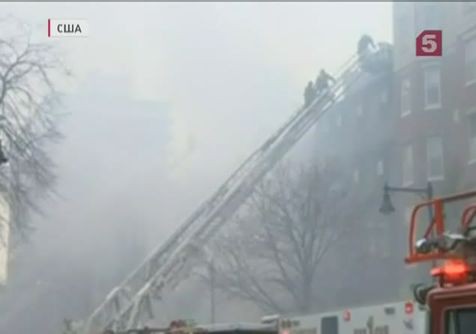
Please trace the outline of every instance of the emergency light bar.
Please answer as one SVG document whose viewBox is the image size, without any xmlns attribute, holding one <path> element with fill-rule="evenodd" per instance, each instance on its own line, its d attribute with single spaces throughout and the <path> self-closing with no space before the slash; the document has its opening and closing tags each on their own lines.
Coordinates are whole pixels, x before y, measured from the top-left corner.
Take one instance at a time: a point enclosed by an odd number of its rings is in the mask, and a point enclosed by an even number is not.
<svg viewBox="0 0 476 334">
<path fill-rule="evenodd" d="M 463 260 L 457 260 L 455 259 L 446 261 L 442 267 L 433 268 L 431 271 L 431 275 L 440 279 L 440 282 L 442 286 L 450 284 L 451 285 L 456 285 L 461 284 L 468 283 L 471 270 L 467 263 Z"/>
</svg>

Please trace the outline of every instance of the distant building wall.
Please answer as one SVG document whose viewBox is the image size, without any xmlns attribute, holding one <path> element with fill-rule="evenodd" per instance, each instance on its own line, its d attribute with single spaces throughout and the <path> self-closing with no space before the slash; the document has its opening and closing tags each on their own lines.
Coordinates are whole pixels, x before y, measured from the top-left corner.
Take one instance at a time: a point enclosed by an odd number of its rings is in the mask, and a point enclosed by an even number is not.
<svg viewBox="0 0 476 334">
<path fill-rule="evenodd" d="M 321 311 L 357 305 L 376 303 L 396 299 L 395 295 L 400 277 L 397 263 L 402 263 L 401 254 L 393 251 L 399 245 L 398 226 L 389 217 L 383 216 L 378 212 L 384 182 L 388 177 L 394 144 L 395 118 L 393 110 L 393 73 L 389 72 L 376 75 L 364 74 L 349 90 L 344 99 L 324 116 L 316 126 L 314 152 L 317 161 L 322 164 L 332 163 L 342 170 L 342 184 L 351 200 L 345 200 L 336 204 L 343 213 L 341 221 L 335 223 L 345 225 L 346 233 L 341 236 L 323 262 L 320 271 L 318 287 L 319 295 L 317 303 Z"/>
</svg>

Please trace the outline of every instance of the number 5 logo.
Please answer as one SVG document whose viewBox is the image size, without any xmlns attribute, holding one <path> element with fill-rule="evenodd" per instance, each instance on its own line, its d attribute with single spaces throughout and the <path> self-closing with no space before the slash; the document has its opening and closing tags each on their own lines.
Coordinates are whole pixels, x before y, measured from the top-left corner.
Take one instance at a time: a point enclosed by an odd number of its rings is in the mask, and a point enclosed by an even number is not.
<svg viewBox="0 0 476 334">
<path fill-rule="evenodd" d="M 416 39 L 416 56 L 442 56 L 442 30 L 425 30 L 420 33 Z"/>
</svg>

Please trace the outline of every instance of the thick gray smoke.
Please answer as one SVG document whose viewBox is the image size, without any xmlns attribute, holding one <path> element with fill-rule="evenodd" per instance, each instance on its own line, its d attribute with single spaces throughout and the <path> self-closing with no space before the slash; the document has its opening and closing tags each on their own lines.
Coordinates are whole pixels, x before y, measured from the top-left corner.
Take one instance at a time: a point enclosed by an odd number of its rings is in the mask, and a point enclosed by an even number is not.
<svg viewBox="0 0 476 334">
<path fill-rule="evenodd" d="M 30 243 L 16 250 L 12 262 L 9 285 L 0 294 L 0 333 L 54 333 L 59 331 L 63 318 L 85 316 L 145 255 L 156 244 L 162 242 L 188 213 L 219 185 L 231 171 L 302 103 L 302 92 L 307 81 L 314 78 L 321 67 L 333 70 L 355 51 L 355 43 L 362 32 L 368 32 L 378 39 L 390 40 L 390 4 L 264 4 L 150 4 L 124 4 L 1 4 L 0 9 L 30 23 L 33 39 L 56 46 L 73 73 L 75 79 L 59 84 L 64 94 L 63 106 L 65 114 L 61 127 L 65 136 L 63 142 L 51 148 L 58 166 L 58 198 L 44 201 L 44 216 L 35 217 L 36 230 Z M 90 36 L 82 40 L 47 40 L 45 32 L 45 23 L 48 17 L 79 17 L 89 20 Z M 240 306 L 230 306 L 228 313 L 219 314 L 221 320 L 257 317 L 240 311 Z M 208 317 L 206 312 L 196 313 L 184 302 L 190 295 L 176 297 L 177 306 L 182 305 L 187 316 Z M 172 306 L 171 314 L 178 313 Z"/>
</svg>

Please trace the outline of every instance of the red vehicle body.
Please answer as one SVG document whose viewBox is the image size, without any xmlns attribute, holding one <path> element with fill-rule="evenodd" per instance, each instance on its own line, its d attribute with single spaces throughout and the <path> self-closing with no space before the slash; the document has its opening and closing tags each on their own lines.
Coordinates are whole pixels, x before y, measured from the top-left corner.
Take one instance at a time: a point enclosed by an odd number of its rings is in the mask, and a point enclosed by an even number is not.
<svg viewBox="0 0 476 334">
<path fill-rule="evenodd" d="M 476 197 L 475 191 L 434 199 L 415 206 L 412 214 L 409 237 L 409 253 L 405 260 L 409 264 L 432 261 L 433 267 L 430 274 L 436 279 L 433 285 L 425 287 L 420 286 L 415 291 L 416 299 L 429 309 L 428 334 L 471 334 L 476 333 L 476 226 L 471 225 L 476 215 L 476 205 L 472 204 L 463 209 L 457 233 L 448 233 L 448 229 L 446 206 L 453 203 L 464 204 Z M 420 227 L 417 220 L 419 212 L 424 208 L 430 212 L 430 222 L 424 231 L 422 239 L 416 240 L 416 234 Z"/>
<path fill-rule="evenodd" d="M 430 309 L 430 334 L 457 334 L 476 333 L 476 283 L 472 283 L 447 289 L 443 288 L 437 288 L 429 293 L 427 297 L 427 303 Z M 463 321 L 458 316 L 462 311 L 467 312 L 467 319 Z"/>
</svg>

